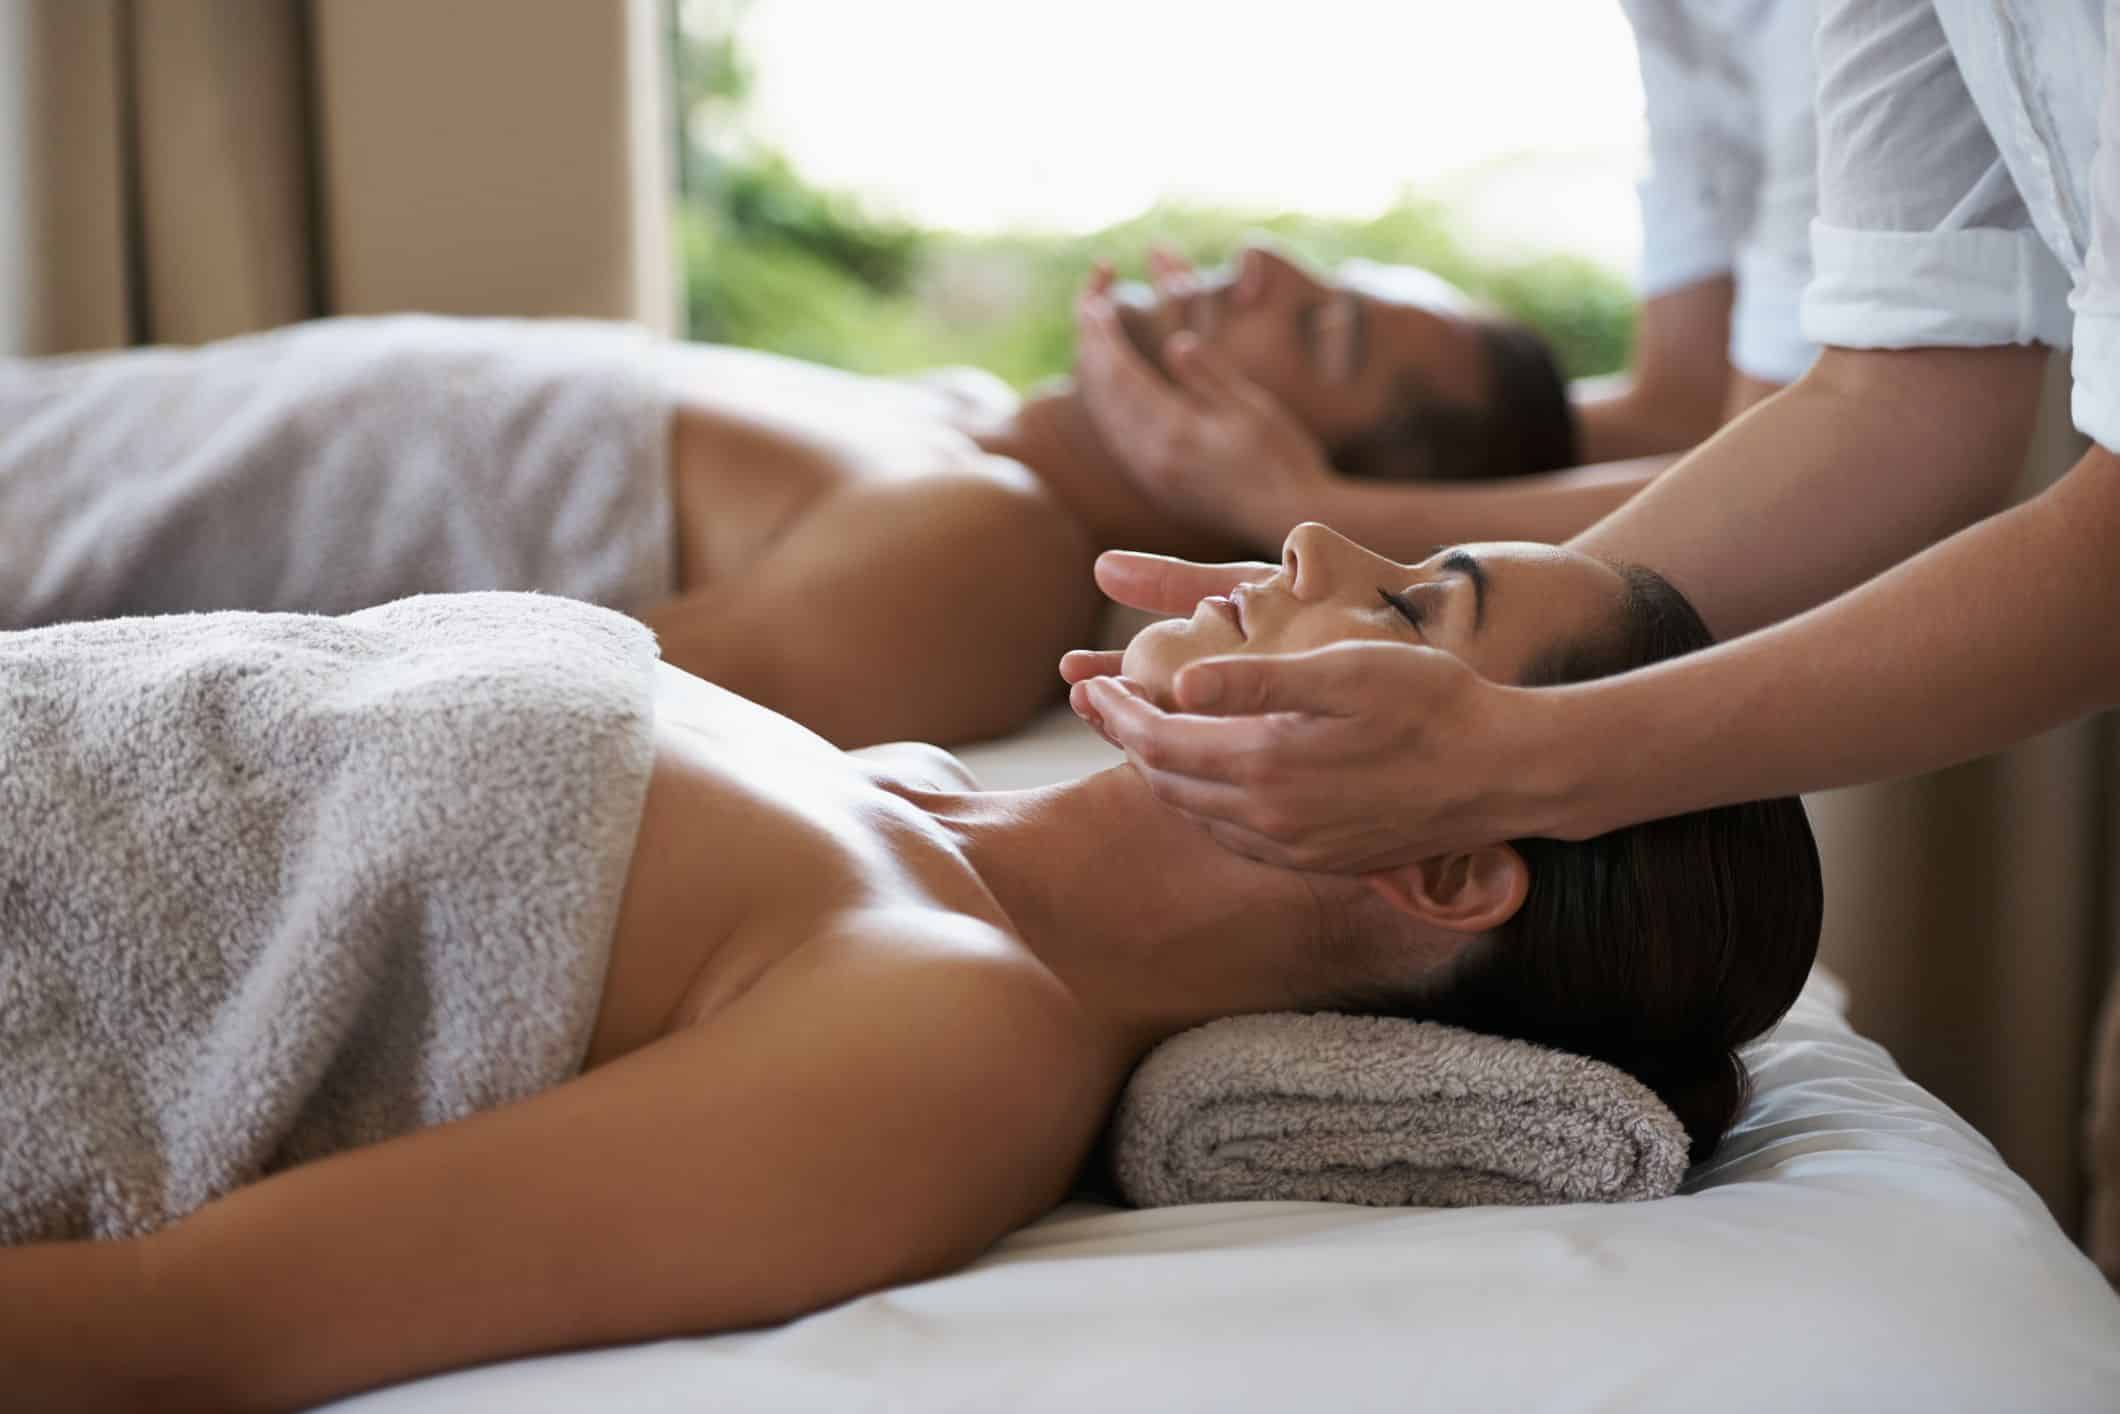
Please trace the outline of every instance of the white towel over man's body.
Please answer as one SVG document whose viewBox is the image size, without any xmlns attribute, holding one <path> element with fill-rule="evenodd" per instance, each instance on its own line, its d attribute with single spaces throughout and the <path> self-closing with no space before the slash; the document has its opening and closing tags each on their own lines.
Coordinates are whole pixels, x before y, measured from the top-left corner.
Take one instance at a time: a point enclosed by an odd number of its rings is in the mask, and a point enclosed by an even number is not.
<svg viewBox="0 0 2120 1414">
<path fill-rule="evenodd" d="M 417 593 L 538 589 L 637 613 L 676 590 L 668 459 L 670 399 L 656 372 L 655 340 L 637 327 L 581 322 L 396 317 L 327 320 L 190 349 L 156 348 L 60 359 L 0 360 L 0 630 L 138 614 L 236 609 L 344 613 Z"/>
</svg>

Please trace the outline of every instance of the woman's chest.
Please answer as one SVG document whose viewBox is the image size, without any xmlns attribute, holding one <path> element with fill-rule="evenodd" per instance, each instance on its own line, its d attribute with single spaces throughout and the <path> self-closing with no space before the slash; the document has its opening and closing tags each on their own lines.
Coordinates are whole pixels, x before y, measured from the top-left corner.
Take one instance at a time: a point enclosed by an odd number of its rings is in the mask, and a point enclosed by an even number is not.
<svg viewBox="0 0 2120 1414">
<path fill-rule="evenodd" d="M 805 943 L 849 915 L 870 911 L 979 912 L 982 896 L 975 880 L 932 835 L 917 812 L 877 786 L 861 765 L 800 727 L 697 679 L 660 666 L 657 701 L 657 752 L 616 930 L 588 1064 L 593 1066 L 714 1014 Z"/>
</svg>

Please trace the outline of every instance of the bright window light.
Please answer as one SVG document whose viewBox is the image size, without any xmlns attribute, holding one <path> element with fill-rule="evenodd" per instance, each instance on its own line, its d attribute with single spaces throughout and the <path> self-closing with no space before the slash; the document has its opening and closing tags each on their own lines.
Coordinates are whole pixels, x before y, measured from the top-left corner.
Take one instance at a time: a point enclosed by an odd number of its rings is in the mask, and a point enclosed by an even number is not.
<svg viewBox="0 0 2120 1414">
<path fill-rule="evenodd" d="M 1238 0 L 1084 0 L 1036 4 L 1005 0 L 761 0 L 735 11 L 739 36 L 756 73 L 747 116 L 752 129 L 816 183 L 850 192 L 923 225 L 981 232 L 1024 228 L 1081 232 L 1123 220 L 1163 199 L 1351 217 L 1374 215 L 1410 186 L 1453 206 L 1467 239 L 1580 253 L 1622 270 L 1630 268 L 1639 233 L 1631 189 L 1643 146 L 1642 103 L 1631 35 L 1616 0 L 1415 0 L 1315 0 L 1271 6 Z"/>
</svg>

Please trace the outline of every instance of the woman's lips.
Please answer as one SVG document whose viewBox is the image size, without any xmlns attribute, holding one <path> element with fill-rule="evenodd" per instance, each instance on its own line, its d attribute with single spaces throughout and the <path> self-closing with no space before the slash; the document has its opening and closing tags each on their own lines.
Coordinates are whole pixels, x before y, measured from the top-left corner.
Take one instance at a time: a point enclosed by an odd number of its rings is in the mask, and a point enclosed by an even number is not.
<svg viewBox="0 0 2120 1414">
<path fill-rule="evenodd" d="M 1201 602 L 1225 616 L 1241 636 L 1246 636 L 1242 617 L 1238 604 L 1231 599 L 1223 596 L 1209 596 Z"/>
</svg>

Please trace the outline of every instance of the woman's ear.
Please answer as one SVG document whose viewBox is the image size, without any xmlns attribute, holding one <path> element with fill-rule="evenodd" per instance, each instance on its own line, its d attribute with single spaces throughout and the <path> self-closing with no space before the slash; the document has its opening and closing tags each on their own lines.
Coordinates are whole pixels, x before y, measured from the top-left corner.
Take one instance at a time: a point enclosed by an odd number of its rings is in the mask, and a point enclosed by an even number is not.
<svg viewBox="0 0 2120 1414">
<path fill-rule="evenodd" d="M 1364 884 L 1393 907 L 1423 922 L 1453 932 L 1479 935 L 1505 924 L 1522 905 L 1529 888 L 1529 870 L 1521 855 L 1511 845 L 1498 843 L 1467 851 L 1435 856 L 1400 867 L 1362 875 Z"/>
</svg>

